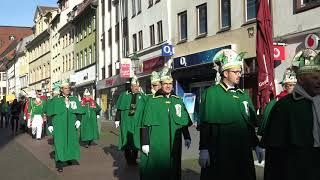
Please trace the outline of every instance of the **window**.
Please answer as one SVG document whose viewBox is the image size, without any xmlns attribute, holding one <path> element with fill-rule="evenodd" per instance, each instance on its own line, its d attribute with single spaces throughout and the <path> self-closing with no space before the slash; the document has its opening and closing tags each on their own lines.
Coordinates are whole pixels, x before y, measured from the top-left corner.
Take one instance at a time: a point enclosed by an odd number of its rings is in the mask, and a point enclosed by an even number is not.
<svg viewBox="0 0 320 180">
<path fill-rule="evenodd" d="M 96 28 L 96 17 L 97 16 L 93 15 L 92 26 L 93 30 L 97 29 Z"/>
<path fill-rule="evenodd" d="M 142 31 L 143 30 L 139 31 L 138 35 L 139 33 L 139 50 L 142 50 L 143 48 L 143 35 Z"/>
<path fill-rule="evenodd" d="M 88 29 L 90 35 L 92 31 L 92 17 L 90 17 L 89 16 L 88 21 L 87 25 L 88 23 Z"/>
<path fill-rule="evenodd" d="M 136 9 L 135 0 L 132 0 L 132 16 L 133 18 L 136 14 Z"/>
<path fill-rule="evenodd" d="M 92 56 L 93 54 L 92 59 L 93 64 L 96 60 L 96 45 L 94 42 L 92 49 Z"/>
<path fill-rule="evenodd" d="M 112 31 L 111 27 L 108 31 L 108 45 L 111 46 L 112 42 Z"/>
<path fill-rule="evenodd" d="M 83 36 L 82 28 L 82 24 L 80 22 L 79 27 L 80 41 L 81 41 L 83 37 L 82 34 Z"/>
<path fill-rule="evenodd" d="M 220 0 L 220 27 L 221 29 L 230 28 L 231 24 L 231 19 L 230 4 L 230 0 Z"/>
<path fill-rule="evenodd" d="M 105 79 L 105 67 L 103 67 L 101 68 L 102 74 L 102 79 Z"/>
<path fill-rule="evenodd" d="M 78 52 L 76 55 L 76 69 L 80 69 L 79 56 Z"/>
<path fill-rule="evenodd" d="M 112 64 L 109 64 L 108 67 L 108 77 L 111 77 L 112 75 Z"/>
<path fill-rule="evenodd" d="M 158 21 L 160 22 L 157 22 L 157 26 L 158 30 L 157 28 L 158 32 L 158 43 L 161 43 L 163 40 L 163 34 L 162 21 Z"/>
<path fill-rule="evenodd" d="M 141 0 L 137 0 L 137 12 L 138 10 L 137 14 L 141 13 Z"/>
<path fill-rule="evenodd" d="M 183 12 L 178 14 L 179 28 L 179 41 L 182 41 L 187 40 L 187 11 L 185 11 Z"/>
<path fill-rule="evenodd" d="M 198 26 L 198 35 L 208 34 L 207 33 L 207 4 L 202 4 L 204 5 L 201 5 L 197 7 L 197 11 L 198 21 L 197 20 Z"/>
<path fill-rule="evenodd" d="M 154 25 L 152 25 L 149 27 L 150 31 L 150 46 L 156 45 L 155 44 L 155 38 Z"/>
<path fill-rule="evenodd" d="M 65 60 L 63 55 L 63 72 L 65 72 Z"/>
<path fill-rule="evenodd" d="M 9 36 L 9 40 L 15 40 L 15 36 L 11 35 Z"/>
<path fill-rule="evenodd" d="M 149 9 L 153 4 L 153 0 L 149 0 L 149 7 L 148 5 Z"/>
<path fill-rule="evenodd" d="M 83 66 L 87 66 L 88 65 L 87 60 L 87 49 L 85 49 L 84 52 L 83 58 L 84 56 L 83 61 Z"/>
<path fill-rule="evenodd" d="M 81 50 L 80 54 L 79 63 L 79 69 L 80 69 L 84 66 L 83 63 L 83 54 Z"/>
<path fill-rule="evenodd" d="M 117 19 L 115 19 L 117 24 L 119 21 L 119 7 L 118 3 L 115 7 L 116 14 L 115 12 L 116 16 L 115 18 Z"/>
<path fill-rule="evenodd" d="M 254 20 L 256 17 L 257 13 L 257 9 L 256 4 L 257 0 L 247 0 L 245 1 L 246 3 L 246 20 L 247 22 L 251 20 Z"/>
<path fill-rule="evenodd" d="M 111 1 L 113 0 L 108 0 L 108 11 L 111 11 L 111 6 L 112 2 Z"/>
<path fill-rule="evenodd" d="M 161 2 L 160 1 L 160 0 L 156 0 L 155 3 Z"/>
<path fill-rule="evenodd" d="M 296 0 L 295 3 L 296 3 L 295 8 L 295 13 L 297 13 L 309 10 L 310 9 L 320 6 L 320 0 Z"/>
<path fill-rule="evenodd" d="M 90 45 L 89 50 L 89 56 L 88 54 L 89 58 L 88 56 L 89 60 L 88 61 L 90 65 L 92 62 L 92 47 Z"/>
<path fill-rule="evenodd" d="M 115 41 L 118 42 L 119 40 L 120 31 L 119 30 L 119 23 L 115 25 Z"/>
<path fill-rule="evenodd" d="M 79 33 L 78 28 L 75 28 L 75 29 L 76 43 L 80 42 L 79 41 Z"/>
<path fill-rule="evenodd" d="M 88 36 L 87 35 L 87 23 L 85 19 L 83 23 L 83 27 L 84 37 Z"/>
<path fill-rule="evenodd" d="M 137 38 L 136 34 L 132 34 L 134 35 L 133 36 L 132 35 L 133 39 L 132 43 L 133 41 L 133 52 L 136 52 L 137 50 Z"/>
<path fill-rule="evenodd" d="M 7 79 L 7 75 L 8 74 L 4 73 L 2 75 L 2 81 L 6 81 Z"/>
</svg>

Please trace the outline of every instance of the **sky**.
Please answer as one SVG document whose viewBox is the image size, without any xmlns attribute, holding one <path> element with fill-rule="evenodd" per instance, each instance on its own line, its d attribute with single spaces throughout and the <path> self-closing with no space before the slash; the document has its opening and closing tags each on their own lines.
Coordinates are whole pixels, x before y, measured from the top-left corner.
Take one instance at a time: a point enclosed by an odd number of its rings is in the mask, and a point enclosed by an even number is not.
<svg viewBox="0 0 320 180">
<path fill-rule="evenodd" d="M 46 6 L 57 6 L 57 0 L 0 0 L 1 4 L 0 9 L 0 26 L 25 26 L 29 27 L 33 26 L 33 19 L 35 11 L 37 5 Z"/>
</svg>

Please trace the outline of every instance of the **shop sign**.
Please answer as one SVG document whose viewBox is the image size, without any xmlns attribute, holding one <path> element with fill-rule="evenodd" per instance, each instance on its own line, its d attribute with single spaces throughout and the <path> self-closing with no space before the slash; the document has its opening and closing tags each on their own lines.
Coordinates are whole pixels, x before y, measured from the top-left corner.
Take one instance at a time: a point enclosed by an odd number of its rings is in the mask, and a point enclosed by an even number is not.
<svg viewBox="0 0 320 180">
<path fill-rule="evenodd" d="M 120 69 L 120 77 L 123 78 L 130 78 L 131 76 L 130 77 L 131 73 L 131 60 L 127 58 L 125 58 L 121 60 Z"/>
<path fill-rule="evenodd" d="M 285 46 L 279 46 L 275 45 L 274 48 L 274 60 L 285 60 L 286 56 L 285 58 Z"/>
<path fill-rule="evenodd" d="M 312 49 L 314 50 L 318 48 L 319 44 L 319 37 L 315 34 L 309 34 L 305 39 L 305 47 L 308 48 Z"/>
<path fill-rule="evenodd" d="M 143 62 L 143 73 L 145 73 L 153 71 L 158 69 L 164 66 L 164 57 L 158 56 L 160 57 L 157 57 L 147 60 Z"/>
<path fill-rule="evenodd" d="M 169 56 L 169 57 L 174 55 L 174 50 L 173 45 L 165 44 L 163 45 L 162 46 L 162 56 L 166 57 Z"/>
<path fill-rule="evenodd" d="M 174 69 L 186 67 L 202 64 L 213 62 L 213 58 L 216 54 L 218 52 L 223 49 L 231 49 L 231 45 L 229 45 L 227 46 L 221 47 L 197 53 L 192 54 L 185 56 L 174 58 L 173 65 Z"/>
</svg>

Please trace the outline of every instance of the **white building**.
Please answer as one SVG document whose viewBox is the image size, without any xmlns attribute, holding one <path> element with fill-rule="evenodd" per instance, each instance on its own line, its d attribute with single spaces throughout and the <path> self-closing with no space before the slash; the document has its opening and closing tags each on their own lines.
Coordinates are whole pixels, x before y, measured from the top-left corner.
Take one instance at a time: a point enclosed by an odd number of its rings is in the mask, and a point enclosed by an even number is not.
<svg viewBox="0 0 320 180">
<path fill-rule="evenodd" d="M 320 31 L 320 21 L 318 21 L 320 13 L 320 1 L 298 0 L 300 1 L 272 1 L 273 28 L 274 41 L 278 43 L 285 43 L 285 54 L 286 60 L 282 61 L 281 60 L 281 64 L 277 64 L 275 71 L 275 80 L 278 85 L 277 90 L 278 94 L 282 89 L 278 83 L 282 81 L 283 75 L 285 69 L 291 66 L 294 55 L 299 51 L 306 48 L 305 42 L 306 38 L 309 34 L 314 34 L 314 37 L 319 40 L 311 40 L 310 45 L 314 45 L 313 48 L 319 51 L 320 49 L 319 43 Z"/>
</svg>

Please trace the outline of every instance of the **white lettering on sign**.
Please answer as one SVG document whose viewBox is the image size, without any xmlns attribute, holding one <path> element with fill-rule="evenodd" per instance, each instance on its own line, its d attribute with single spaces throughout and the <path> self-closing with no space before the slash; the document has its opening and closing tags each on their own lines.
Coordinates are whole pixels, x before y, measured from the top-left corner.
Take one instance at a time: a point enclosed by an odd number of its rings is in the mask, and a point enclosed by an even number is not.
<svg viewBox="0 0 320 180">
<path fill-rule="evenodd" d="M 185 57 L 181 57 L 180 60 L 180 65 L 183 66 L 187 66 L 186 59 Z"/>
<path fill-rule="evenodd" d="M 170 46 L 164 46 L 164 48 L 163 49 L 166 54 L 171 54 L 171 50 Z"/>
</svg>

